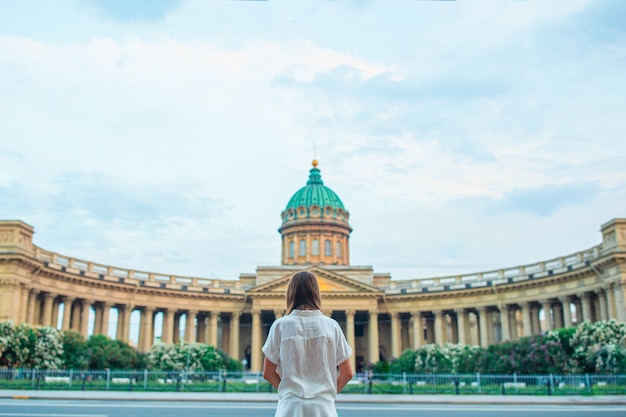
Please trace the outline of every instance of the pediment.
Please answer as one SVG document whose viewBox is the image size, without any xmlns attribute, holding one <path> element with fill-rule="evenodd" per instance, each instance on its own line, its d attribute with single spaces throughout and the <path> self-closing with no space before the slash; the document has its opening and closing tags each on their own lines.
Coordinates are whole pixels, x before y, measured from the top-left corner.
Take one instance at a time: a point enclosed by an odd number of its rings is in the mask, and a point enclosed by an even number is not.
<svg viewBox="0 0 626 417">
<path fill-rule="evenodd" d="M 336 272 L 323 269 L 319 267 L 313 267 L 306 270 L 313 273 L 318 279 L 321 293 L 380 293 L 381 290 L 344 276 Z M 282 277 L 249 290 L 249 294 L 268 293 L 277 293 L 286 294 L 288 284 L 293 272 Z"/>
</svg>

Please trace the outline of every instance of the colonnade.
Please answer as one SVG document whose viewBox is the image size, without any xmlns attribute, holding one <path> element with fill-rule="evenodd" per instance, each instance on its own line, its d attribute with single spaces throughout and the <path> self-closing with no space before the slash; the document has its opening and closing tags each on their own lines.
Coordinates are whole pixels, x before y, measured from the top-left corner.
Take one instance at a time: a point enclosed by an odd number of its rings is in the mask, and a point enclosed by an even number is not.
<svg viewBox="0 0 626 417">
<path fill-rule="evenodd" d="M 116 326 L 115 339 L 130 343 L 131 317 L 133 312 L 139 312 L 139 333 L 136 347 L 142 351 L 147 351 L 155 342 L 155 318 L 157 314 L 162 313 L 161 343 L 175 343 L 183 340 L 187 342 L 200 342 L 226 349 L 232 358 L 239 359 L 240 355 L 239 324 L 241 313 L 237 311 L 221 312 L 186 310 L 148 306 L 140 306 L 59 295 L 43 291 L 32 290 L 24 292 L 26 309 L 22 313 L 22 322 L 59 328 L 59 330 L 72 330 L 82 334 L 86 339 L 91 334 L 109 335 L 112 323 Z M 112 309 L 117 310 L 117 319 L 114 324 L 110 319 Z M 229 339 L 218 342 L 218 333 L 227 335 Z M 89 315 L 92 309 L 94 313 L 94 320 L 90 324 Z M 181 336 L 180 321 L 184 320 L 184 332 Z M 227 324 L 227 330 L 220 329 Z M 62 318 L 58 317 L 62 311 Z"/>
<path fill-rule="evenodd" d="M 484 305 L 470 308 L 430 309 L 421 310 L 419 299 L 414 304 L 416 308 L 409 311 L 393 310 L 394 304 L 387 299 L 388 309 L 364 309 L 328 310 L 323 313 L 338 320 L 354 352 L 351 361 L 356 370 L 364 362 L 375 363 L 382 359 L 397 357 L 407 348 L 415 348 L 430 343 L 442 344 L 446 342 L 485 346 L 505 340 L 511 340 L 577 324 L 586 320 L 590 322 L 618 318 L 623 298 L 621 285 L 610 283 L 598 290 L 497 305 Z M 207 343 L 225 351 L 234 359 L 246 359 L 253 372 L 262 368 L 262 347 L 272 322 L 285 314 L 283 309 L 270 310 L 255 308 L 239 311 L 210 311 L 191 309 L 185 310 L 152 306 L 138 306 L 55 294 L 44 291 L 30 290 L 23 293 L 26 308 L 21 312 L 23 321 L 33 324 L 46 325 L 79 332 L 86 338 L 90 334 L 111 334 L 109 326 L 116 325 L 115 339 L 130 342 L 131 316 L 134 311 L 140 313 L 137 349 L 147 351 L 155 342 L 157 314 L 162 314 L 161 343 L 169 343 L 183 341 Z M 117 319 L 114 324 L 111 319 L 111 309 L 117 309 Z M 90 327 L 89 311 L 94 310 L 93 331 Z M 181 333 L 181 321 L 185 327 Z"/>
</svg>

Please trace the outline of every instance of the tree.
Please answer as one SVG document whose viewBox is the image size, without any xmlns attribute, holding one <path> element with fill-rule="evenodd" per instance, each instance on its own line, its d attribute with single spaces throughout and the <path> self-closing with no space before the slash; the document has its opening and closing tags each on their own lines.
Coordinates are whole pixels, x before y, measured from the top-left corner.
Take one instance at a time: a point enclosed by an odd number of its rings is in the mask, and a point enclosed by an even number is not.
<svg viewBox="0 0 626 417">
<path fill-rule="evenodd" d="M 68 331 L 63 332 L 62 336 L 63 350 L 63 360 L 65 369 L 83 370 L 88 369 L 90 361 L 90 356 L 88 351 L 87 342 L 81 334 L 73 331 L 68 330 Z"/>
</svg>

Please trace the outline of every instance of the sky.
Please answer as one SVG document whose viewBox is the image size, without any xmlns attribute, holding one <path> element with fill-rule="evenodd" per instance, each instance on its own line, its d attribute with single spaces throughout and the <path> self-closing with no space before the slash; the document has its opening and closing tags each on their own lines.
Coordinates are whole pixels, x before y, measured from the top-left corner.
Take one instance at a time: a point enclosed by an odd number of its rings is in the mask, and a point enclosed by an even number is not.
<svg viewBox="0 0 626 417">
<path fill-rule="evenodd" d="M 35 227 L 35 245 L 67 256 L 117 267 L 182 276 L 234 279 L 261 266 L 280 265 L 280 215 L 292 195 L 305 184 L 315 155 L 325 184 L 338 194 L 351 216 L 351 265 L 370 265 L 395 279 L 425 278 L 477 272 L 538 262 L 588 249 L 601 242 L 600 225 L 616 217 L 626 217 L 626 7 L 623 0 L 485 0 L 481 1 L 353 0 L 247 1 L 167 0 L 135 1 L 113 0 L 1 0 L 0 5 L 0 219 L 19 219 Z"/>
</svg>

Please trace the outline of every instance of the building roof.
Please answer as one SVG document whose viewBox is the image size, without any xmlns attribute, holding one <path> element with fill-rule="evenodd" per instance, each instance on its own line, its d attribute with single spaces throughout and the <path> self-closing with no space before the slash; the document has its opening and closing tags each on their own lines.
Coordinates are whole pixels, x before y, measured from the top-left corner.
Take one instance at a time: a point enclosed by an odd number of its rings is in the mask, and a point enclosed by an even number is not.
<svg viewBox="0 0 626 417">
<path fill-rule="evenodd" d="M 295 209 L 303 206 L 309 208 L 316 205 L 322 209 L 328 207 L 345 210 L 344 206 L 341 200 L 334 191 L 324 185 L 320 175 L 320 171 L 317 167 L 318 162 L 315 159 L 312 163 L 313 167 L 310 171 L 310 175 L 306 185 L 300 189 L 292 196 L 287 205 L 285 210 Z"/>
</svg>

